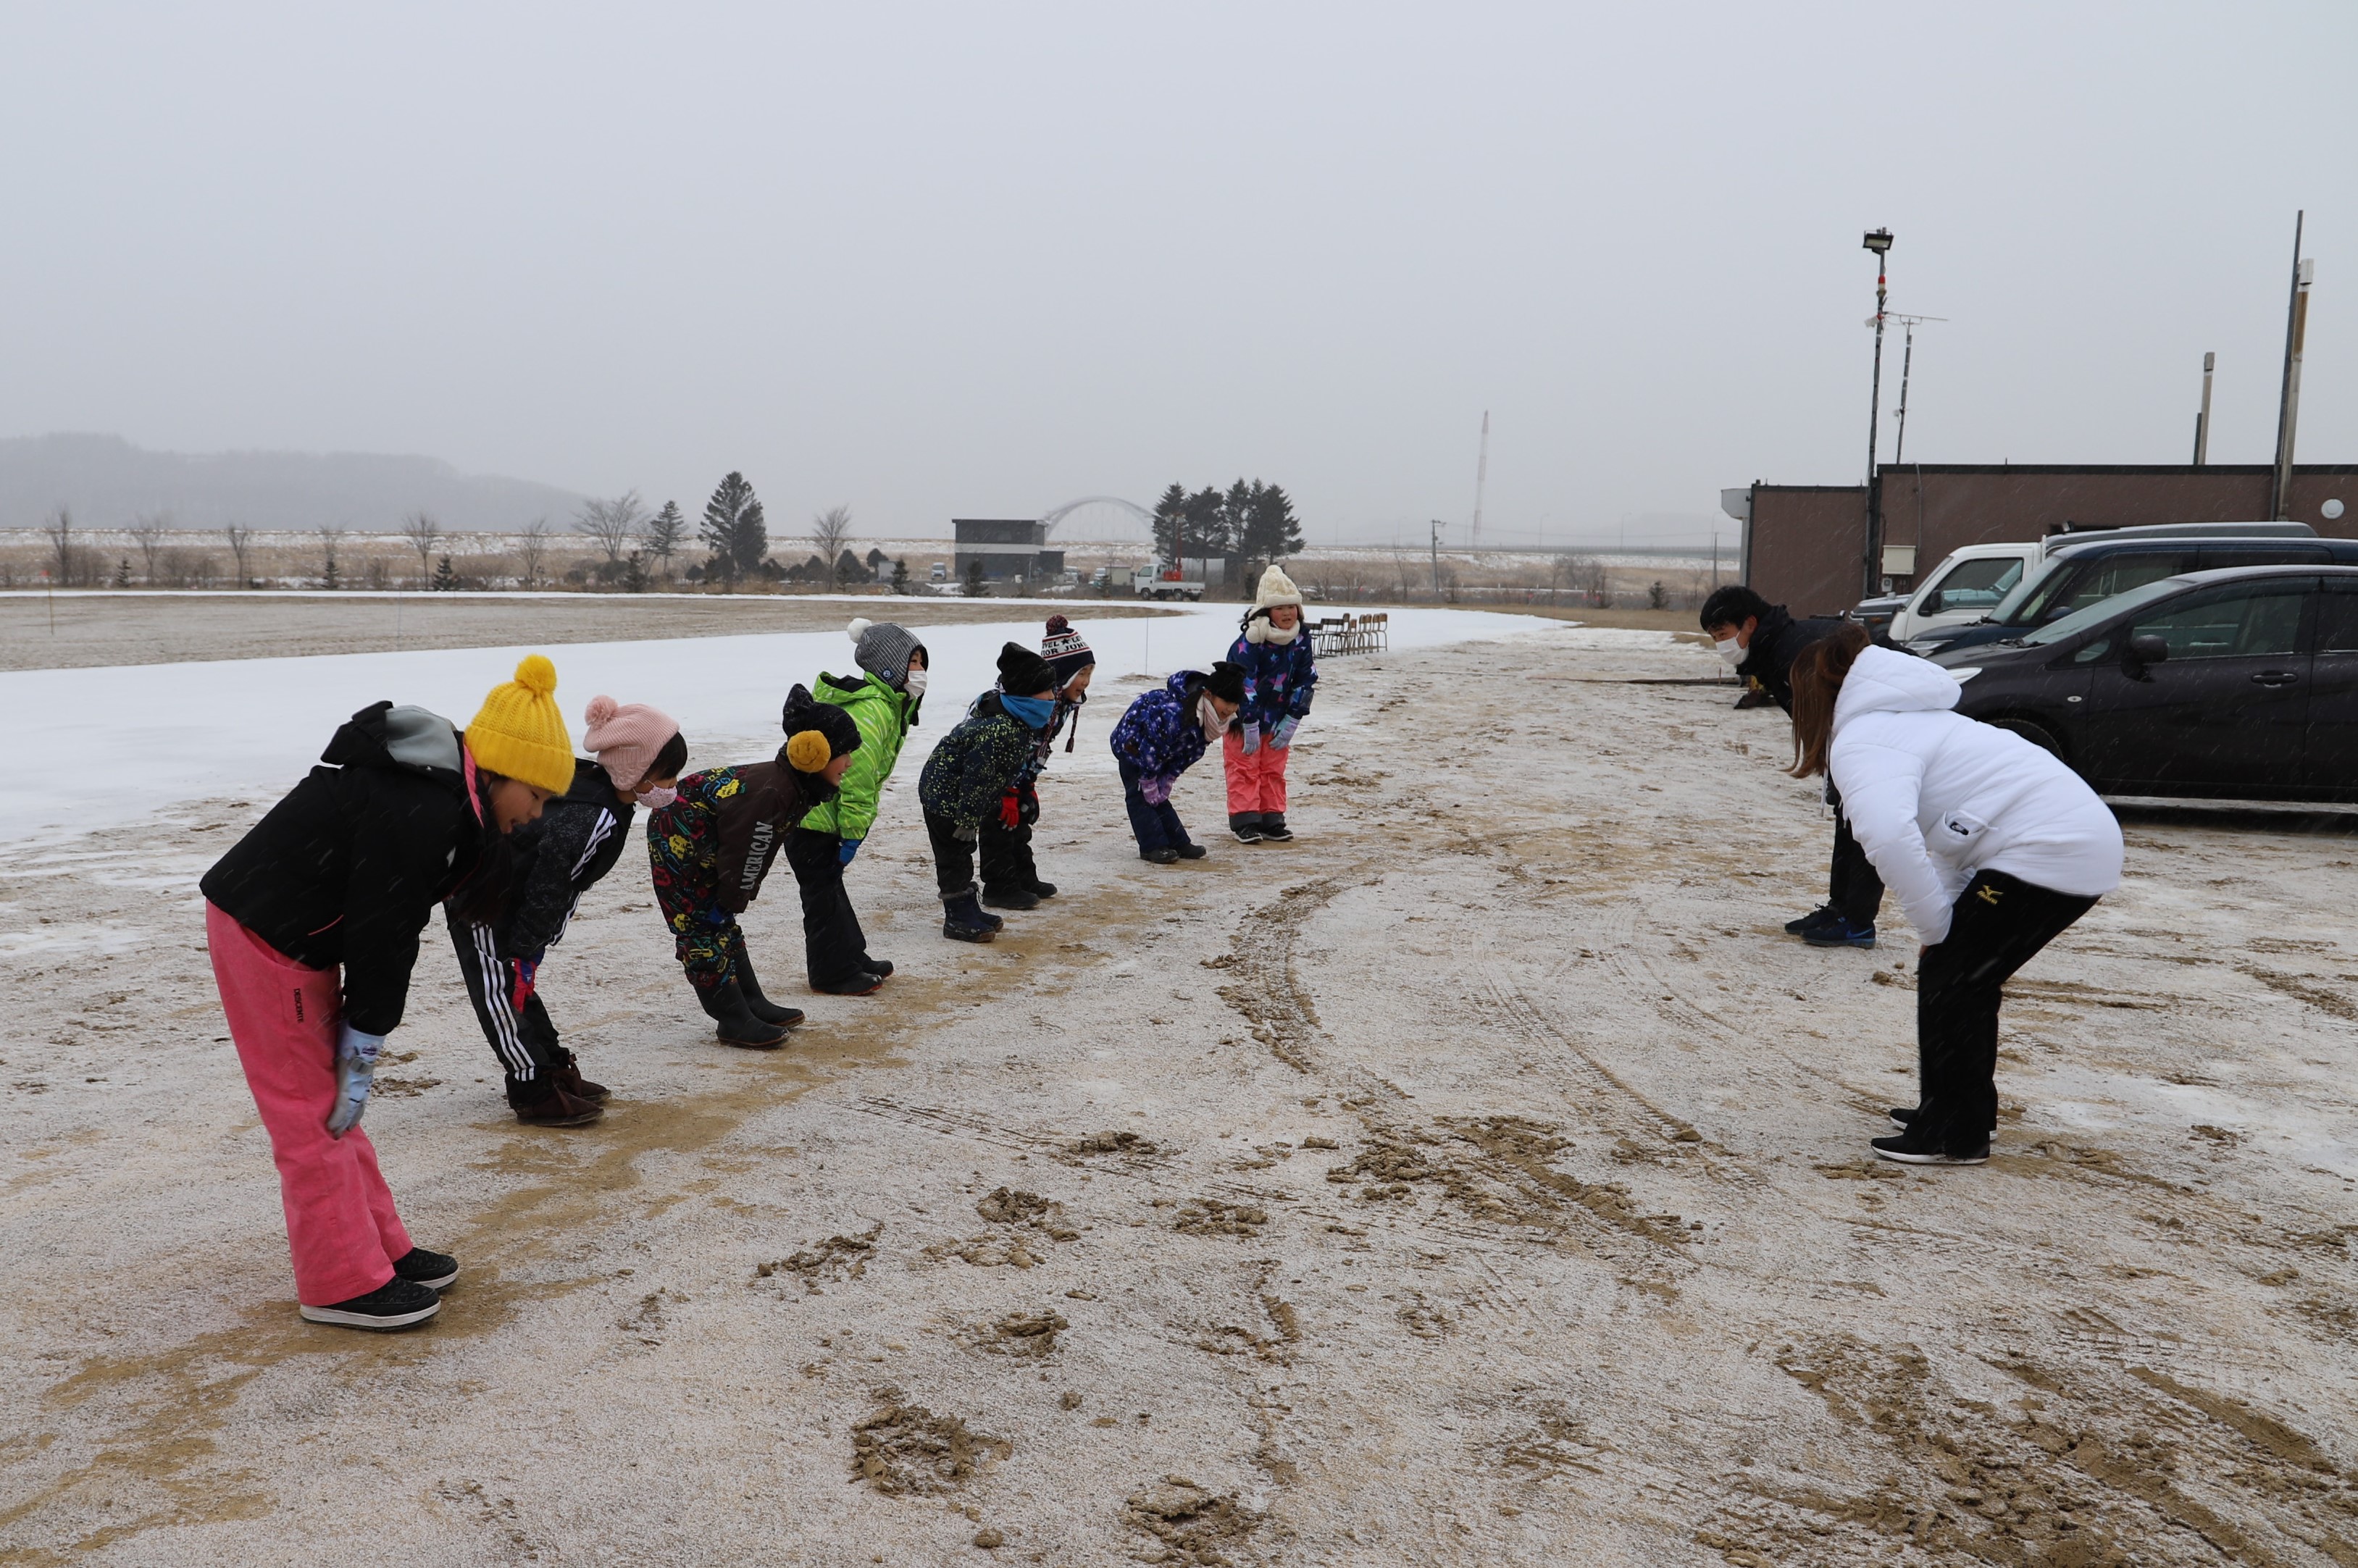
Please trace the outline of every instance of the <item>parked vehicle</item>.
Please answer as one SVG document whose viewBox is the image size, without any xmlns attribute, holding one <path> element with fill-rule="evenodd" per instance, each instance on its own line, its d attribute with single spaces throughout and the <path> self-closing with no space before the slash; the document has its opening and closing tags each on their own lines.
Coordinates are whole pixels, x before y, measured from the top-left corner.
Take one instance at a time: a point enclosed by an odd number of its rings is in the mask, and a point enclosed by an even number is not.
<svg viewBox="0 0 2358 1568">
<path fill-rule="evenodd" d="M 2358 564 L 2358 541 L 2319 539 L 2305 524 L 2172 524 L 2076 535 L 2052 535 L 2040 562 L 1981 621 L 1937 626 L 1907 641 L 1910 651 L 1927 654 L 2018 638 L 2077 611 L 2141 585 L 2190 571 L 2275 564 L 2325 565 L 2340 562 Z"/>
<path fill-rule="evenodd" d="M 1145 599 L 1201 600 L 1206 586 L 1201 579 L 1187 579 L 1141 573 L 1135 577 L 1135 590 L 1138 597 Z"/>
<path fill-rule="evenodd" d="M 1965 546 L 1944 557 L 1895 611 L 1887 631 L 1892 642 L 1903 643 L 1934 627 L 1963 623 L 1986 618 L 2030 569 L 2042 560 L 2045 540 Z M 2050 535 L 2059 540 L 2072 535 Z"/>
<path fill-rule="evenodd" d="M 2147 582 L 2060 617 L 2016 640 L 1943 653 L 1933 658 L 1964 684 L 1958 711 L 2019 733 L 2057 754 L 2103 794 L 2358 801 L 2358 566 L 2278 566 L 2197 570 Z"/>
</svg>

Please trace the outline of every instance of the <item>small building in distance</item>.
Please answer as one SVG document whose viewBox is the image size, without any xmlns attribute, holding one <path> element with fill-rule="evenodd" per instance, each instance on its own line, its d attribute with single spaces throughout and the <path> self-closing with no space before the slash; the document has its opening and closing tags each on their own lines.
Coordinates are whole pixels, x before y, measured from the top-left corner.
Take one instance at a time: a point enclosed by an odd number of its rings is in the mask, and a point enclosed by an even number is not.
<svg viewBox="0 0 2358 1568">
<path fill-rule="evenodd" d="M 1047 546 L 1048 525 L 1033 519 L 953 519 L 955 547 L 955 577 L 964 581 L 973 563 L 979 562 L 986 580 L 1030 579 L 1036 581 L 1059 578 L 1065 570 L 1065 551 Z"/>
</svg>

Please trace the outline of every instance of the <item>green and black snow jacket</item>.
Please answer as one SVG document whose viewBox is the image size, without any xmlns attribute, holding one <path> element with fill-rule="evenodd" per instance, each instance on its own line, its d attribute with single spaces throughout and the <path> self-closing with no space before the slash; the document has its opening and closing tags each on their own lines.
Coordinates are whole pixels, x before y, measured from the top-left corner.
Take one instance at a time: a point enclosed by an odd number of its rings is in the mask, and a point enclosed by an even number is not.
<svg viewBox="0 0 2358 1568">
<path fill-rule="evenodd" d="M 865 839 L 880 809 L 882 792 L 893 769 L 910 730 L 915 724 L 918 700 L 865 671 L 859 681 L 821 673 L 812 694 L 819 700 L 843 708 L 859 730 L 860 742 L 833 800 L 814 807 L 801 823 L 802 828 L 850 839 Z"/>
</svg>

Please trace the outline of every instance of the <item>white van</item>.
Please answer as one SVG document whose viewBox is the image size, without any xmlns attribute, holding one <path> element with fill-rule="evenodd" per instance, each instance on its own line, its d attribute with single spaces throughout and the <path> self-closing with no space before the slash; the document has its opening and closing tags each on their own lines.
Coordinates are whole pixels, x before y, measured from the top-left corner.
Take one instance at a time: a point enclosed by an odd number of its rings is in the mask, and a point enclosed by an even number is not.
<svg viewBox="0 0 2358 1568">
<path fill-rule="evenodd" d="M 2042 557 L 2041 540 L 1967 546 L 1947 556 L 1894 615 L 1887 633 L 1894 643 L 1903 643 L 1933 626 L 1974 621 L 1985 617 Z"/>
</svg>

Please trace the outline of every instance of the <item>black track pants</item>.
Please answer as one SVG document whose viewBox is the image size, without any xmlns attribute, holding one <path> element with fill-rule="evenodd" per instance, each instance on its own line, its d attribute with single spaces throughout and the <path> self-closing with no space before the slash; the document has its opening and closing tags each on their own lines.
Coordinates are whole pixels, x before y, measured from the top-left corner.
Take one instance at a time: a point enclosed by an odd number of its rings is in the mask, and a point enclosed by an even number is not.
<svg viewBox="0 0 2358 1568">
<path fill-rule="evenodd" d="M 529 1082 L 561 1060 L 558 1033 L 535 989 L 520 1009 L 514 1005 L 510 989 L 508 967 L 498 958 L 494 935 L 488 925 L 450 917 L 448 923 L 468 993 L 483 1032 L 510 1079 Z"/>
<path fill-rule="evenodd" d="M 842 841 L 837 834 L 797 828 L 789 837 L 784 852 L 795 876 L 801 901 L 808 980 L 815 989 L 844 981 L 863 971 L 867 962 L 864 935 L 848 894 L 839 851 Z"/>
<path fill-rule="evenodd" d="M 1027 889 L 1039 879 L 1032 847 L 1034 827 L 1029 820 L 1022 820 L 1013 827 L 1006 827 L 999 816 L 987 817 L 981 827 L 979 845 L 980 879 L 986 894 Z M 1024 809 L 1018 816 L 1037 816 L 1037 797 L 1026 784 L 1019 795 Z"/>
<path fill-rule="evenodd" d="M 938 891 L 946 902 L 978 891 L 975 877 L 976 840 L 958 838 L 953 820 L 925 810 L 924 818 L 936 863 Z"/>
<path fill-rule="evenodd" d="M 1999 1012 L 2004 981 L 2096 903 L 2095 898 L 2060 893 L 2000 872 L 1985 871 L 1973 877 L 1953 908 L 1948 937 L 1924 952 L 1919 979 L 1920 1114 L 1909 1134 L 1920 1145 L 1966 1154 L 1981 1148 L 1996 1126 L 1997 1100 L 1995 1081 Z"/>
<path fill-rule="evenodd" d="M 1836 828 L 1831 856 L 1827 903 L 1855 927 L 1872 926 L 1877 922 L 1886 886 L 1841 814 L 1840 797 L 1829 785 L 1826 796 L 1836 812 Z"/>
</svg>

